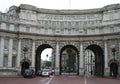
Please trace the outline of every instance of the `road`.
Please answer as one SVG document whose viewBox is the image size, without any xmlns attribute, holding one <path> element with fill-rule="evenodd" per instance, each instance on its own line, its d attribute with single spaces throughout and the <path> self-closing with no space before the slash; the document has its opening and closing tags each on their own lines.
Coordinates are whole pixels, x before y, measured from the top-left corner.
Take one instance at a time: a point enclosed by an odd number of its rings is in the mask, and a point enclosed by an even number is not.
<svg viewBox="0 0 120 84">
<path fill-rule="evenodd" d="M 107 78 L 93 77 L 86 77 L 72 76 L 57 76 L 53 77 L 42 77 L 30 78 L 16 77 L 0 77 L 0 84 L 120 84 L 120 79 Z"/>
</svg>

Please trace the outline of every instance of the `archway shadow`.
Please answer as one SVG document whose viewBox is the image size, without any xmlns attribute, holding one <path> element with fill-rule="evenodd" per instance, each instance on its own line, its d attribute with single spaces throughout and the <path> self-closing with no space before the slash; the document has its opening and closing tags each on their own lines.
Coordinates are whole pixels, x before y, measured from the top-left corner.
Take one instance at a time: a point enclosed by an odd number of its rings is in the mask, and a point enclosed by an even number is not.
<svg viewBox="0 0 120 84">
<path fill-rule="evenodd" d="M 95 70 L 94 75 L 97 76 L 104 76 L 104 56 L 102 48 L 100 46 L 93 44 L 91 45 L 90 45 L 85 49 L 88 49 L 92 51 L 94 53 L 95 57 L 95 69 L 94 72 Z"/>
</svg>

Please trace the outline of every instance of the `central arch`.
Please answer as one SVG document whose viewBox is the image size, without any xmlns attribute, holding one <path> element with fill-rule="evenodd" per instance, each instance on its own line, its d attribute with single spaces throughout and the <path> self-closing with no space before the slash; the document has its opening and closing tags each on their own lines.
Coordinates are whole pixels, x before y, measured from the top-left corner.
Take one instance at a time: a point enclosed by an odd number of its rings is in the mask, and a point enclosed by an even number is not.
<svg viewBox="0 0 120 84">
<path fill-rule="evenodd" d="M 52 46 L 51 46 L 48 44 L 43 44 L 39 46 L 38 47 L 36 50 L 35 63 L 35 72 L 38 72 L 36 71 L 41 70 L 41 54 L 44 49 L 48 48 L 52 48 L 53 50 Z"/>
<path fill-rule="evenodd" d="M 95 61 L 94 59 L 95 64 L 94 62 L 95 65 L 94 66 L 94 73 L 93 71 L 94 74 L 92 75 L 99 76 L 104 76 L 104 54 L 102 49 L 99 45 L 91 44 L 93 45 L 89 45 L 86 49 L 87 50 L 91 50 L 94 54 L 95 59 L 94 57 Z M 90 59 L 91 59 L 91 58 L 90 57 Z"/>
<path fill-rule="evenodd" d="M 79 55 L 78 51 L 76 47 L 72 45 L 67 45 L 63 47 L 60 52 L 60 75 L 79 75 Z"/>
</svg>

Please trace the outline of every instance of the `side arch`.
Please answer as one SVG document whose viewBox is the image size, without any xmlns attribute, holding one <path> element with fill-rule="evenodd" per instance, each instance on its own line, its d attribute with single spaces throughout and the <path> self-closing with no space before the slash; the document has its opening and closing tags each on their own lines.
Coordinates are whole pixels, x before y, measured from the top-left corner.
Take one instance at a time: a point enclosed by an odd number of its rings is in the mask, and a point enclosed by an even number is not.
<svg viewBox="0 0 120 84">
<path fill-rule="evenodd" d="M 85 50 L 88 49 L 92 51 L 94 53 L 95 57 L 95 66 L 94 75 L 97 76 L 104 76 L 104 54 L 103 50 L 100 46 L 95 44 L 92 44 L 88 46 L 88 48 L 87 46 Z"/>
<path fill-rule="evenodd" d="M 118 77 L 117 76 L 119 73 L 118 69 L 119 71 L 119 61 L 115 59 L 111 59 L 108 64 L 108 65 L 110 68 L 110 76 L 114 77 Z"/>
<path fill-rule="evenodd" d="M 31 61 L 28 59 L 26 58 L 24 59 L 20 62 L 21 66 L 21 75 L 23 75 L 23 74 L 25 70 L 25 69 L 29 69 L 31 64 Z"/>
<path fill-rule="evenodd" d="M 35 72 L 36 72 L 41 69 L 41 54 L 44 49 L 48 48 L 52 48 L 53 50 L 53 47 L 51 45 L 47 44 L 43 44 L 39 46 L 38 46 L 36 50 L 35 61 Z"/>
</svg>

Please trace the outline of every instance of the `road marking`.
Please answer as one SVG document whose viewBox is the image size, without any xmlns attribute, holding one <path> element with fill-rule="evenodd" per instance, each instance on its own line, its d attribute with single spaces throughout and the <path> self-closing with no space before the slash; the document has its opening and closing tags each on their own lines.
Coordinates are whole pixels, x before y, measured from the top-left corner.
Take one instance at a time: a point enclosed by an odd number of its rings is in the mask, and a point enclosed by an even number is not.
<svg viewBox="0 0 120 84">
<path fill-rule="evenodd" d="M 49 84 L 53 78 L 52 76 L 49 81 L 46 83 L 44 84 Z"/>
<path fill-rule="evenodd" d="M 84 78 L 84 84 L 87 84 L 86 75 Z"/>
</svg>

